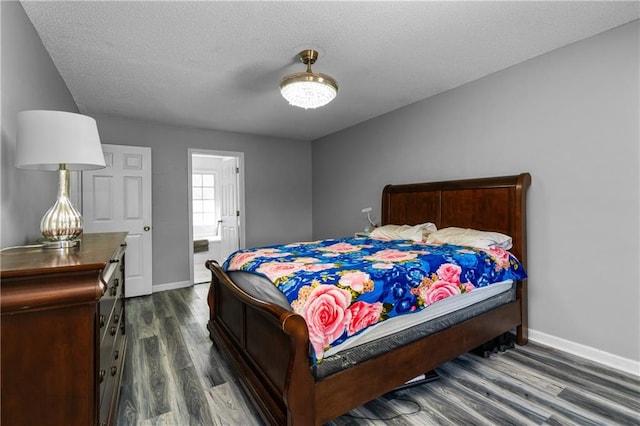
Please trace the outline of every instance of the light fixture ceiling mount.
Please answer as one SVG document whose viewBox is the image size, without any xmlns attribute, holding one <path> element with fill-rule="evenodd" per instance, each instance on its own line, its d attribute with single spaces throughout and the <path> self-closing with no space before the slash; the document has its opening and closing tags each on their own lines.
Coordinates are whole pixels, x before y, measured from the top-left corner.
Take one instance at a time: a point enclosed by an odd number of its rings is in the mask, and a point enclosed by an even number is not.
<svg viewBox="0 0 640 426">
<path fill-rule="evenodd" d="M 300 52 L 298 55 L 300 59 L 307 67 L 306 71 L 285 76 L 280 83 L 281 94 L 291 105 L 306 109 L 314 109 L 325 105 L 332 101 L 337 95 L 338 87 L 336 80 L 326 74 L 318 73 L 314 73 L 310 66 L 315 63 L 318 57 L 318 52 L 311 49 L 307 49 Z"/>
</svg>

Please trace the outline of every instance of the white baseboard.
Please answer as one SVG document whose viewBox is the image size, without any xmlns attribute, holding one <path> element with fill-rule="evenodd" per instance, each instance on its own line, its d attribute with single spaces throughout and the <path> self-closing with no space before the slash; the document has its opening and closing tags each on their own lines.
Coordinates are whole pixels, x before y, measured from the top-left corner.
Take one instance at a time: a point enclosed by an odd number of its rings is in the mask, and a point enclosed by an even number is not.
<svg viewBox="0 0 640 426">
<path fill-rule="evenodd" d="M 152 292 L 154 293 L 168 290 L 172 290 L 177 289 L 189 287 L 193 285 L 194 284 L 189 281 L 182 281 L 178 282 L 159 284 L 154 284 L 152 287 Z"/>
<path fill-rule="evenodd" d="M 569 353 L 607 366 L 636 376 L 640 376 L 640 362 L 622 357 L 588 346 L 560 338 L 541 332 L 530 329 L 528 331 L 529 339 L 533 342 L 538 343 L 558 349 Z"/>
</svg>

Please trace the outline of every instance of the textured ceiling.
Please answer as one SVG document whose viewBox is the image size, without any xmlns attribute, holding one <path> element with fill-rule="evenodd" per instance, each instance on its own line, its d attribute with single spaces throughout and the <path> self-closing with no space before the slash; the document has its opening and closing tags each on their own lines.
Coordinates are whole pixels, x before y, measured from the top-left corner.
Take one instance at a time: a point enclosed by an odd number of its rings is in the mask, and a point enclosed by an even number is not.
<svg viewBox="0 0 640 426">
<path fill-rule="evenodd" d="M 228 2 L 206 1 L 197 2 L 21 1 L 82 113 L 90 115 L 105 114 L 158 121 L 172 124 L 310 140 L 315 139 L 471 81 L 640 17 L 639 2 L 521 2 L 454 2 Z M 296 53 L 309 47 L 321 53 L 313 69 L 333 76 L 340 85 L 337 99 L 321 109 L 303 110 L 289 106 L 279 93 L 278 83 L 284 75 L 305 70 Z"/>
</svg>

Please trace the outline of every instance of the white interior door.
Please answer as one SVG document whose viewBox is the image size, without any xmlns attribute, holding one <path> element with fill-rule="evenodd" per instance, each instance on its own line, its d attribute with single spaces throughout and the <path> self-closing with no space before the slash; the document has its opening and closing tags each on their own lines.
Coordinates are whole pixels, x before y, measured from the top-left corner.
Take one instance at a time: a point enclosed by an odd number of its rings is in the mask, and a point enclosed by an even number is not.
<svg viewBox="0 0 640 426">
<path fill-rule="evenodd" d="M 240 245 L 239 222 L 240 213 L 238 195 L 238 182 L 239 170 L 238 159 L 234 157 L 223 160 L 221 185 L 222 189 L 221 210 L 221 251 L 220 255 L 221 259 L 225 259 L 232 253 L 239 249 Z"/>
<path fill-rule="evenodd" d="M 151 184 L 151 148 L 102 144 L 107 168 L 93 171 L 83 171 L 82 189 L 84 232 L 128 232 L 126 256 L 125 297 L 147 295 L 152 293 L 152 245 Z"/>
</svg>

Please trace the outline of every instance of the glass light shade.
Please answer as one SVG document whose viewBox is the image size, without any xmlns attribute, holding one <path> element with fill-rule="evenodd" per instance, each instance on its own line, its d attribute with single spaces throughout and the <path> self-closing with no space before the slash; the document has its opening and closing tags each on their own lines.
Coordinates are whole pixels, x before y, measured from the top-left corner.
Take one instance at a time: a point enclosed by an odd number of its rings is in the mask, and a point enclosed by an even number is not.
<svg viewBox="0 0 640 426">
<path fill-rule="evenodd" d="M 318 73 L 303 72 L 287 76 L 280 82 L 280 88 L 282 96 L 288 101 L 290 105 L 306 109 L 313 109 L 324 106 L 333 100 L 337 96 L 338 86 L 334 79 L 324 74 Z"/>
<path fill-rule="evenodd" d="M 57 111 L 33 110 L 18 113 L 17 122 L 16 166 L 24 169 L 52 171 L 57 170 L 59 176 L 58 195 L 56 203 L 46 212 L 41 221 L 40 227 L 45 240 L 45 246 L 56 247 L 71 247 L 77 244 L 77 238 L 83 231 L 82 217 L 69 198 L 69 170 L 86 170 L 104 168 L 105 163 L 95 119 L 79 114 Z"/>
</svg>

